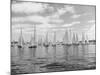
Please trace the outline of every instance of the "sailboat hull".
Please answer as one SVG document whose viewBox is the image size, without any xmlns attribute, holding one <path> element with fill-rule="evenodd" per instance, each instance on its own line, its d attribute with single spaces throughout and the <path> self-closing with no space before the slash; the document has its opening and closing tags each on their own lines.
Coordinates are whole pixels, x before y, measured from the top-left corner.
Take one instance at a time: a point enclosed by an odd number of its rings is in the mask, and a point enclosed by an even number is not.
<svg viewBox="0 0 100 75">
<path fill-rule="evenodd" d="M 23 46 L 19 45 L 18 44 L 18 48 L 23 48 Z"/>
<path fill-rule="evenodd" d="M 52 44 L 53 47 L 56 47 L 56 44 Z"/>
<path fill-rule="evenodd" d="M 48 44 L 44 44 L 44 47 L 49 47 L 49 45 Z"/>
<path fill-rule="evenodd" d="M 35 45 L 33 46 L 29 46 L 29 48 L 37 48 L 37 46 Z"/>
</svg>

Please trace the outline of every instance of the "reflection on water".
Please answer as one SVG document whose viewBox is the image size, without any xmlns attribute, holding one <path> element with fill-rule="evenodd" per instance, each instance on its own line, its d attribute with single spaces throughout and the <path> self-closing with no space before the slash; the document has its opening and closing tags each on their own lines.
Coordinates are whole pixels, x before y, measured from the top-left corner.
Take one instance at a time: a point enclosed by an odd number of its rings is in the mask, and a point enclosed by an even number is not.
<svg viewBox="0 0 100 75">
<path fill-rule="evenodd" d="M 95 55 L 95 45 L 80 45 L 64 46 L 59 45 L 55 46 L 51 46 L 47 47 L 40 46 L 37 48 L 29 48 L 26 46 L 22 48 L 17 48 L 16 46 L 11 48 L 11 64 L 12 74 L 19 74 L 28 73 L 43 72 L 64 71 L 74 70 L 89 69 L 95 69 L 95 61 L 96 63 L 95 58 L 96 58 Z M 60 64 L 55 64 L 58 66 L 54 66 L 53 65 L 53 69 L 50 69 L 51 67 L 46 66 L 45 65 L 52 63 L 54 63 L 57 62 L 61 64 L 59 65 Z M 44 68 L 41 66 L 45 66 Z"/>
</svg>

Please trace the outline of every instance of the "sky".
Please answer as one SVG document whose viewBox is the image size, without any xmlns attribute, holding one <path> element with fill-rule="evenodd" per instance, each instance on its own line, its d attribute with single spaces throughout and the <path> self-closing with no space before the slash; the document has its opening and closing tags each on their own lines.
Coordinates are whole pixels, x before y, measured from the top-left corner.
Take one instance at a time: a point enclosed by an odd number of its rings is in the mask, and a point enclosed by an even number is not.
<svg viewBox="0 0 100 75">
<path fill-rule="evenodd" d="M 33 2 L 35 1 L 31 2 L 17 1 L 12 1 L 11 11 L 12 17 L 11 16 L 12 36 L 12 40 L 18 40 L 18 39 L 20 35 L 20 30 L 22 27 L 23 36 L 25 41 L 29 41 L 34 32 L 34 25 L 36 25 L 36 31 L 37 39 L 41 37 L 44 38 L 47 32 L 50 34 L 48 34 L 49 40 L 53 40 L 54 31 L 56 34 L 57 40 L 61 41 L 63 38 L 64 34 L 66 30 L 71 29 L 73 33 L 74 32 L 77 33 L 79 37 L 80 40 L 81 38 L 82 33 L 84 33 L 89 36 L 87 37 L 91 40 L 95 39 L 95 6 L 81 5 L 75 5 L 55 3 L 49 3 Z"/>
</svg>

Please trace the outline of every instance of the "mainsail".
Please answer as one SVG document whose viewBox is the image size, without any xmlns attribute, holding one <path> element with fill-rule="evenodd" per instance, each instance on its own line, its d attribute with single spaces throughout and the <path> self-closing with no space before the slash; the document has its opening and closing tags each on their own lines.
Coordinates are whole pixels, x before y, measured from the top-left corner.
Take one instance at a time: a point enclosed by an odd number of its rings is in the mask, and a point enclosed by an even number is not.
<svg viewBox="0 0 100 75">
<path fill-rule="evenodd" d="M 78 44 L 79 43 L 78 34 L 73 32 L 73 36 L 72 40 L 73 44 Z"/>
<path fill-rule="evenodd" d="M 24 45 L 24 41 L 22 33 L 22 27 L 20 30 L 20 34 L 18 42 L 18 45 L 23 46 Z"/>
<path fill-rule="evenodd" d="M 48 42 L 48 32 L 47 32 L 45 40 L 45 43 L 47 46 Z"/>
<path fill-rule="evenodd" d="M 76 32 L 76 44 L 78 44 L 79 43 L 78 34 Z"/>
<path fill-rule="evenodd" d="M 76 42 L 75 33 L 73 33 L 72 43 L 75 44 Z"/>
<path fill-rule="evenodd" d="M 33 35 L 35 36 L 31 36 L 31 39 L 29 48 L 37 48 L 36 37 L 36 25 L 34 25 L 34 34 Z"/>
<path fill-rule="evenodd" d="M 54 32 L 54 35 L 53 44 L 56 44 L 56 32 Z"/>
<path fill-rule="evenodd" d="M 86 42 L 88 45 L 89 42 L 88 35 L 86 33 Z"/>
<path fill-rule="evenodd" d="M 36 25 L 34 25 L 34 34 L 33 35 L 35 36 L 31 36 L 31 40 L 30 43 L 32 46 L 36 45 Z"/>
<path fill-rule="evenodd" d="M 63 43 L 66 44 L 72 44 L 72 40 L 71 35 L 72 37 L 71 32 L 71 30 L 66 30 L 63 40 Z"/>
<path fill-rule="evenodd" d="M 38 40 L 38 45 L 42 45 L 42 38 L 41 36 Z"/>
<path fill-rule="evenodd" d="M 85 44 L 85 35 L 86 34 L 82 33 L 82 44 Z"/>
</svg>

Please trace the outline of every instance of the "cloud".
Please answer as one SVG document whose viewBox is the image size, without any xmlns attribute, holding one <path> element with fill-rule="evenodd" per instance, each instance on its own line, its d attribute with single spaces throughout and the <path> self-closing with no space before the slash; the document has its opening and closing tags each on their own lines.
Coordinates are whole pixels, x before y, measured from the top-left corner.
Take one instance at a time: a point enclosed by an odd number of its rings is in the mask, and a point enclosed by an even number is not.
<svg viewBox="0 0 100 75">
<path fill-rule="evenodd" d="M 80 17 L 81 15 L 74 14 L 71 18 L 74 18 L 75 19 Z"/>
<path fill-rule="evenodd" d="M 74 6 L 70 6 L 66 5 L 64 6 L 66 11 L 74 14 L 75 12 Z"/>
<path fill-rule="evenodd" d="M 29 2 L 22 2 L 20 3 L 16 3 L 12 4 L 12 12 L 19 13 L 27 13 L 25 14 L 34 13 L 43 12 L 48 6 L 48 4 L 37 3 Z"/>
<path fill-rule="evenodd" d="M 65 5 L 65 6 L 61 8 L 57 8 L 57 11 L 51 15 L 49 16 L 53 18 L 58 18 L 68 12 L 74 14 L 75 12 L 75 10 L 73 6 Z"/>
<path fill-rule="evenodd" d="M 89 20 L 88 23 L 95 23 L 95 20 Z"/>
<path fill-rule="evenodd" d="M 48 17 L 45 17 L 37 15 L 33 15 L 33 16 L 19 17 L 13 17 L 12 19 L 12 23 L 24 23 L 28 22 L 29 23 L 30 22 L 34 24 L 35 23 L 36 23 L 39 24 L 37 23 L 47 24 L 51 22 L 52 23 L 62 23 L 64 21 L 61 19 L 57 18 L 53 18 L 46 16 Z"/>
<path fill-rule="evenodd" d="M 80 22 L 78 21 L 74 22 L 73 22 L 69 24 L 67 24 L 61 25 L 64 27 L 68 27 L 72 26 L 76 24 L 80 24 Z"/>
</svg>

